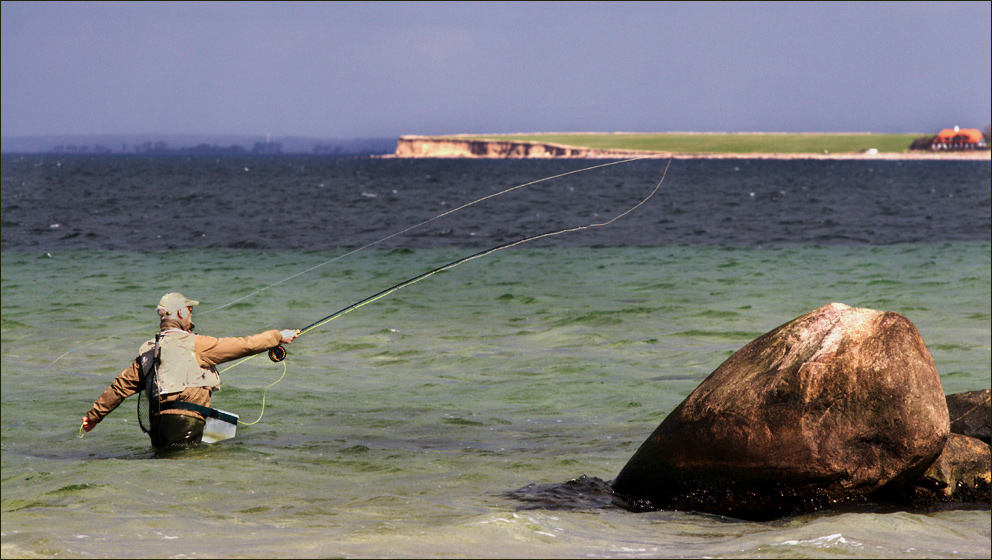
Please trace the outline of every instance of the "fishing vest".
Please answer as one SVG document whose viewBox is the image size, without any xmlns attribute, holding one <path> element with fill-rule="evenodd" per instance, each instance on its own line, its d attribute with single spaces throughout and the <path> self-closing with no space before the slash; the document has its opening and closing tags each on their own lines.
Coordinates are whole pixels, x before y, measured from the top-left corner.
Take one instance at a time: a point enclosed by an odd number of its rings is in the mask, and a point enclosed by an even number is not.
<svg viewBox="0 0 992 560">
<path fill-rule="evenodd" d="M 194 346 L 196 334 L 177 330 L 169 330 L 161 333 L 151 340 L 144 343 L 139 350 L 142 362 L 142 369 L 147 374 L 154 372 L 155 387 L 158 397 L 183 391 L 186 387 L 219 387 L 222 382 L 215 367 L 201 368 L 196 358 Z"/>
</svg>

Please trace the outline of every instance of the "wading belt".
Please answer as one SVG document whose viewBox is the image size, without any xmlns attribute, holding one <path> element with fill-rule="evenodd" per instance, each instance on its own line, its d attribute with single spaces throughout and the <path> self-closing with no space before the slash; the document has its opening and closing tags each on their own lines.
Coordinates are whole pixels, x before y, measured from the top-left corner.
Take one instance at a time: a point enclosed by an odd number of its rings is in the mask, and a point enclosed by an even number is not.
<svg viewBox="0 0 992 560">
<path fill-rule="evenodd" d="M 161 406 L 160 413 L 172 409 L 178 409 L 196 412 L 206 417 L 215 418 L 221 421 L 236 425 L 238 422 L 238 417 L 222 411 L 215 409 L 187 402 L 172 402 Z"/>
</svg>

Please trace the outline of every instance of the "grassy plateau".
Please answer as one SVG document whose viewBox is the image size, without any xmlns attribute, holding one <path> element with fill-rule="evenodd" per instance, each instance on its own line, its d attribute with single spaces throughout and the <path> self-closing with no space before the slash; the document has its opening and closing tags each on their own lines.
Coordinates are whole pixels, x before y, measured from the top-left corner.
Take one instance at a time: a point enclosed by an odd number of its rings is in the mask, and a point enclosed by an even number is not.
<svg viewBox="0 0 992 560">
<path fill-rule="evenodd" d="M 459 139 L 533 142 L 558 144 L 568 146 L 616 150 L 639 150 L 682 153 L 732 153 L 741 154 L 754 153 L 811 154 L 860 152 L 864 150 L 875 149 L 882 153 L 899 153 L 906 152 L 913 140 L 925 135 L 921 133 L 895 134 L 856 133 L 559 133 L 550 134 L 458 135 Z"/>
</svg>

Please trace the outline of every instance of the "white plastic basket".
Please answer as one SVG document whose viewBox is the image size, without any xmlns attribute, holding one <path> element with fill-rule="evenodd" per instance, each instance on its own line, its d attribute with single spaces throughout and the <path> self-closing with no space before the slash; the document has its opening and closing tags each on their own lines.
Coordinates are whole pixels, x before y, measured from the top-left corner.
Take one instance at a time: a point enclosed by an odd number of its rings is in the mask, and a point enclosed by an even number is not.
<svg viewBox="0 0 992 560">
<path fill-rule="evenodd" d="M 233 438 L 236 434 L 237 423 L 239 416 L 236 414 L 220 410 L 216 410 L 219 414 L 215 417 L 207 417 L 206 420 L 202 438 L 202 443 L 213 443 Z"/>
</svg>

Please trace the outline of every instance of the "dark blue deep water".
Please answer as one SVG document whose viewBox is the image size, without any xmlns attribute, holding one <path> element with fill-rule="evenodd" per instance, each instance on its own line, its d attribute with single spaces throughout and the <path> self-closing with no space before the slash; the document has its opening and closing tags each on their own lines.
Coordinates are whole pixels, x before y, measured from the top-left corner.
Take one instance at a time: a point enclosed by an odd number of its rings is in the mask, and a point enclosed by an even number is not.
<svg viewBox="0 0 992 560">
<path fill-rule="evenodd" d="M 322 249 L 363 246 L 479 198 L 535 180 L 595 165 L 587 160 L 476 160 L 340 159 L 299 156 L 240 158 L 38 157 L 3 158 L 2 201 L 2 250 L 53 250 L 75 248 L 154 250 L 203 248 Z M 819 244 L 874 245 L 878 244 L 990 240 L 990 163 L 983 161 L 675 160 L 659 194 L 644 207 L 607 228 L 554 238 L 555 246 L 614 246 Z M 624 211 L 648 194 L 661 177 L 666 160 L 643 160 L 597 169 L 525 187 L 471 207 L 382 244 L 387 247 L 486 247 L 545 232 L 600 221 Z"/>
</svg>

